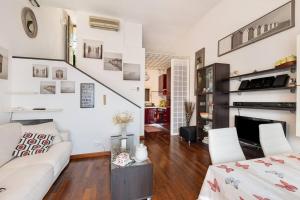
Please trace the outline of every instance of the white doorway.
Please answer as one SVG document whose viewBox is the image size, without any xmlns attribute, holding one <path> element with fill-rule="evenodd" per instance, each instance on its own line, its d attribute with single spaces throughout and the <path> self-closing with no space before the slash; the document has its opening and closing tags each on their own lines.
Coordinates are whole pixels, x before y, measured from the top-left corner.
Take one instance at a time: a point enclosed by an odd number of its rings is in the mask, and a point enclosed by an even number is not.
<svg viewBox="0 0 300 200">
<path fill-rule="evenodd" d="M 171 62 L 171 117 L 170 134 L 173 135 L 178 135 L 179 133 L 179 128 L 181 127 L 186 126 L 185 112 L 184 107 L 184 102 L 188 100 L 189 96 L 189 60 L 187 59 L 172 59 Z"/>
</svg>

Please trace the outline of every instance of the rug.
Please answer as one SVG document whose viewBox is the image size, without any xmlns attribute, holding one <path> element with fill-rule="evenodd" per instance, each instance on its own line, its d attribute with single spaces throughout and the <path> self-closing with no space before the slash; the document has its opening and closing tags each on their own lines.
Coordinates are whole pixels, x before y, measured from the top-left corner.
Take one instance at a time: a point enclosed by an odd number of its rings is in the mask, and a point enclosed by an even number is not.
<svg viewBox="0 0 300 200">
<path fill-rule="evenodd" d="M 153 126 L 145 126 L 145 132 L 148 133 L 152 133 L 163 132 L 166 131 L 162 128 L 157 127 Z"/>
</svg>

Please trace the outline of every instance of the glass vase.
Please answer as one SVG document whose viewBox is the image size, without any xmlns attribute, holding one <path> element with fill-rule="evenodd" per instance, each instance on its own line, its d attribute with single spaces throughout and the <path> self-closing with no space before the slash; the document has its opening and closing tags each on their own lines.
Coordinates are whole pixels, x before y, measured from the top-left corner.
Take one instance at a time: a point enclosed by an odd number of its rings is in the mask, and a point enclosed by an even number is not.
<svg viewBox="0 0 300 200">
<path fill-rule="evenodd" d="M 127 136 L 127 124 L 123 123 L 125 124 L 120 124 L 120 134 L 122 138 L 126 138 Z"/>
</svg>

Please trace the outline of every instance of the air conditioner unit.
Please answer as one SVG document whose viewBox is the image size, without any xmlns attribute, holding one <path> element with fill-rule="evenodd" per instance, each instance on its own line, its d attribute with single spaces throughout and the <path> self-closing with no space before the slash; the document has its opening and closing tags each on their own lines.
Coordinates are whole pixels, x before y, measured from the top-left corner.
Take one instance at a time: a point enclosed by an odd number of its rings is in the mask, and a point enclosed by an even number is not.
<svg viewBox="0 0 300 200">
<path fill-rule="evenodd" d="M 90 26 L 91 28 L 106 29 L 104 30 L 118 31 L 120 26 L 120 24 L 119 20 L 105 18 L 90 16 L 89 21 Z"/>
</svg>

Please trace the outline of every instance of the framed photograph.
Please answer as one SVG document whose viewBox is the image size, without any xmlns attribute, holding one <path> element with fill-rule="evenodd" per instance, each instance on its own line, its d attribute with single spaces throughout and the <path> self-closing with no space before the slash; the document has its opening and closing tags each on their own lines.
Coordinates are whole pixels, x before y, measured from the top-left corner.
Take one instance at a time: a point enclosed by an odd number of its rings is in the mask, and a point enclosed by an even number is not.
<svg viewBox="0 0 300 200">
<path fill-rule="evenodd" d="M 123 66 L 123 80 L 140 81 L 140 66 L 141 65 L 137 64 L 124 63 Z"/>
<path fill-rule="evenodd" d="M 75 82 L 73 81 L 61 81 L 61 93 L 75 93 Z"/>
<path fill-rule="evenodd" d="M 122 71 L 122 54 L 118 53 L 109 53 L 105 52 L 104 55 L 104 70 L 113 71 Z"/>
<path fill-rule="evenodd" d="M 94 103 L 95 97 L 94 92 L 95 94 L 95 88 L 94 83 L 81 83 L 80 86 L 80 108 L 94 108 Z"/>
<path fill-rule="evenodd" d="M 85 58 L 102 59 L 103 49 L 103 43 L 100 41 L 88 40 L 84 40 L 83 47 L 83 52 L 84 50 L 83 57 Z"/>
<path fill-rule="evenodd" d="M 48 78 L 48 66 L 46 65 L 41 65 L 35 64 L 37 65 L 33 65 L 33 77 L 38 78 Z"/>
<path fill-rule="evenodd" d="M 52 70 L 52 79 L 55 80 L 67 80 L 67 68 L 59 67 L 53 67 Z"/>
<path fill-rule="evenodd" d="M 0 47 L 0 79 L 4 79 L 7 80 L 8 78 L 8 50 L 4 49 L 5 48 Z"/>
<path fill-rule="evenodd" d="M 40 86 L 40 94 L 56 94 L 56 82 L 54 81 L 41 81 Z"/>
<path fill-rule="evenodd" d="M 226 54 L 246 46 L 258 41 L 266 38 L 286 30 L 291 28 L 295 26 L 295 0 L 292 0 L 258 19 L 229 35 L 218 41 L 218 55 L 219 57 Z"/>
</svg>

